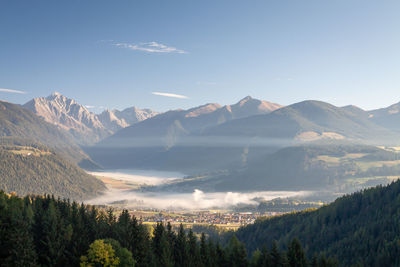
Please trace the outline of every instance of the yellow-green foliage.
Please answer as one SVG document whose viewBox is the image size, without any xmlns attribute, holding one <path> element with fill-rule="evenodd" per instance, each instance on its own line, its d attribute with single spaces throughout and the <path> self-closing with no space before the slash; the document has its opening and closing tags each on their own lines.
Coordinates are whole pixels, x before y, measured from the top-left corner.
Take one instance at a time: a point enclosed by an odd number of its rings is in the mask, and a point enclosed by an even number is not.
<svg viewBox="0 0 400 267">
<path fill-rule="evenodd" d="M 101 266 L 108 267 L 118 266 L 119 262 L 119 258 L 115 256 L 115 252 L 112 246 L 109 244 L 104 243 L 104 240 L 96 240 L 91 244 L 87 254 L 86 256 L 82 256 L 80 266 L 83 267 Z"/>
</svg>

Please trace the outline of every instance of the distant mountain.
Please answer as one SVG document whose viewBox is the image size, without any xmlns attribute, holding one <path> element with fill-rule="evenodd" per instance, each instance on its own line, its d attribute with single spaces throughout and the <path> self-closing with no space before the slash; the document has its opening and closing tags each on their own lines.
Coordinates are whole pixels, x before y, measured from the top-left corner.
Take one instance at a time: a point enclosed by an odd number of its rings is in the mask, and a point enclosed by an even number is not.
<svg viewBox="0 0 400 267">
<path fill-rule="evenodd" d="M 133 125 L 125 128 L 113 135 L 100 142 L 94 147 L 89 147 L 85 150 L 104 166 L 114 167 L 119 166 L 132 167 L 133 165 L 143 167 L 152 161 L 159 166 L 168 164 L 165 160 L 168 156 L 164 153 L 173 150 L 181 145 L 190 146 L 198 139 L 197 136 L 203 133 L 207 128 L 222 124 L 235 119 L 258 114 L 265 114 L 282 107 L 276 104 L 247 97 L 232 105 L 222 106 L 215 103 L 211 103 L 186 110 L 175 110 L 166 112 Z M 192 162 L 187 165 L 188 167 L 196 164 Z M 204 156 L 209 158 L 206 151 Z M 202 145 L 201 141 L 197 145 Z"/>
<path fill-rule="evenodd" d="M 237 103 L 233 105 L 224 106 L 214 103 L 207 104 L 186 110 L 177 110 L 169 111 L 126 128 L 122 130 L 100 143 L 100 145 L 108 145 L 114 143 L 118 143 L 120 139 L 130 142 L 139 141 L 143 146 L 143 140 L 138 139 L 145 138 L 154 145 L 159 145 L 167 147 L 171 147 L 178 141 L 180 136 L 184 136 L 193 133 L 200 133 L 208 127 L 218 125 L 231 120 L 258 114 L 265 114 L 282 107 L 281 105 L 255 99 L 248 96 Z M 129 143 L 124 144 L 129 146 Z"/>
<path fill-rule="evenodd" d="M 400 102 L 395 104 L 394 104 L 386 108 L 379 109 L 370 111 L 368 112 L 370 120 L 379 125 L 395 131 L 400 131 Z"/>
<path fill-rule="evenodd" d="M 111 134 L 112 132 L 104 127 L 95 114 L 88 111 L 87 108 L 73 100 L 64 96 L 57 92 L 47 97 L 34 98 L 22 106 L 30 110 L 41 117 L 46 121 L 55 125 L 69 132 L 75 139 L 79 143 L 83 144 L 94 143 Z"/>
<path fill-rule="evenodd" d="M 30 111 L 18 105 L 0 101 L 0 136 L 5 137 L 18 137 L 24 139 L 33 140 L 45 144 L 70 161 L 88 166 L 93 165 L 90 159 L 75 143 L 70 135 L 66 132 L 59 129 L 58 127 L 47 122 Z"/>
<path fill-rule="evenodd" d="M 363 142 L 369 144 L 385 144 L 396 143 L 400 135 L 378 125 L 369 119 L 367 113 L 354 106 L 341 108 L 321 101 L 305 101 L 281 108 L 265 114 L 259 114 L 260 102 L 247 97 L 235 105 L 222 107 L 216 104 L 209 104 L 188 110 L 170 111 L 124 129 L 90 149 L 89 154 L 100 163 L 113 167 L 126 167 L 155 168 L 189 172 L 189 173 L 246 167 L 249 157 L 256 158 L 273 152 L 283 147 L 292 145 L 296 143 L 320 140 L 349 140 L 353 142 Z M 257 111 L 256 115 L 241 117 L 245 110 Z"/>
<path fill-rule="evenodd" d="M 287 106 L 265 115 L 253 116 L 246 118 L 231 121 L 224 124 L 209 128 L 204 133 L 204 135 L 211 136 L 241 136 L 280 139 L 298 139 L 302 140 L 327 138 L 334 139 L 351 139 L 388 142 L 395 140 L 398 136 L 392 132 L 371 122 L 366 116 L 361 115 L 360 111 L 354 108 L 340 108 L 324 102 L 318 101 L 305 101 Z"/>
<path fill-rule="evenodd" d="M 263 114 L 267 114 L 284 106 L 278 104 L 262 100 L 255 99 L 250 96 L 247 96 L 234 105 L 227 106 L 227 108 L 231 110 L 233 120 L 234 119 L 242 118 L 254 115 Z"/>
<path fill-rule="evenodd" d="M 135 107 L 131 107 L 125 109 L 121 111 L 115 109 L 113 110 L 106 110 L 99 114 L 98 118 L 105 127 L 113 132 L 115 132 L 121 129 L 129 126 L 139 122 L 155 116 L 160 113 L 153 111 L 149 109 L 140 109 Z"/>
<path fill-rule="evenodd" d="M 139 121 L 146 119 L 157 114 L 157 113 L 147 109 L 141 110 L 134 107 L 126 109 L 122 111 L 114 110 L 107 110 L 98 115 L 91 112 L 84 106 L 78 103 L 74 100 L 66 97 L 56 92 L 47 97 L 35 98 L 23 105 L 23 107 L 32 111 L 48 122 L 53 124 L 69 132 L 74 138 L 77 143 L 85 145 L 93 144 L 101 140 L 119 130 Z"/>
<path fill-rule="evenodd" d="M 13 138 L 2 138 L 0 141 L 0 160 L 2 163 L 0 170 L 0 190 L 7 192 L 16 192 L 19 196 L 24 196 L 28 194 L 52 194 L 56 197 L 66 198 L 79 201 L 97 196 L 106 189 L 105 185 L 99 180 L 83 171 L 75 165 L 63 159 L 56 153 L 47 147 L 35 142 L 31 142 Z"/>
</svg>

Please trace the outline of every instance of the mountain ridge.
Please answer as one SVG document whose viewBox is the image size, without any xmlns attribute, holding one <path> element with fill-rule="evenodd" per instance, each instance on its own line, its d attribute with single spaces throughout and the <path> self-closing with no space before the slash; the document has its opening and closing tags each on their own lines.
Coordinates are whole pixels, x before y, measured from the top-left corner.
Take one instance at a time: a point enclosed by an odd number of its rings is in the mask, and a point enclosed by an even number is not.
<svg viewBox="0 0 400 267">
<path fill-rule="evenodd" d="M 122 111 L 114 110 L 106 110 L 99 114 L 95 114 L 91 112 L 84 106 L 78 103 L 73 98 L 68 98 L 58 92 L 55 92 L 46 97 L 40 97 L 32 99 L 23 105 L 24 108 L 28 109 L 41 117 L 46 121 L 53 124 L 70 133 L 74 138 L 76 142 L 82 145 L 88 145 L 93 144 L 111 135 L 117 131 L 139 121 L 144 120 L 159 113 L 146 109 L 142 110 L 134 107 L 128 108 Z"/>
</svg>

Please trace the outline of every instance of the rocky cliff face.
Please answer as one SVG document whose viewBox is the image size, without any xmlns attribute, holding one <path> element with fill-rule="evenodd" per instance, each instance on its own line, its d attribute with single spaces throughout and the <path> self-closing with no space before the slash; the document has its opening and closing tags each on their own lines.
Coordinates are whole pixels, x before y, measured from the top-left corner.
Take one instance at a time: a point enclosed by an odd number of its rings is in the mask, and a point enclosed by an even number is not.
<svg viewBox="0 0 400 267">
<path fill-rule="evenodd" d="M 32 111 L 48 122 L 58 126 L 60 128 L 70 132 L 77 142 L 81 144 L 92 144 L 113 133 L 109 129 L 105 128 L 96 115 L 88 110 L 84 106 L 79 104 L 74 100 L 66 97 L 57 92 L 47 97 L 34 98 L 22 106 Z"/>
<path fill-rule="evenodd" d="M 125 109 L 121 111 L 117 110 L 106 110 L 99 114 L 98 117 L 102 124 L 107 128 L 115 132 L 121 129 L 139 122 L 155 116 L 160 113 L 153 111 L 149 109 L 140 109 L 135 107 L 131 107 Z"/>
<path fill-rule="evenodd" d="M 23 107 L 32 111 L 41 117 L 46 121 L 55 125 L 62 129 L 71 133 L 77 143 L 84 145 L 88 145 L 93 144 L 103 139 L 121 129 L 148 118 L 159 114 L 147 109 L 142 110 L 134 107 L 126 109 L 122 111 L 114 110 L 107 110 L 98 115 L 91 112 L 84 106 L 78 103 L 73 99 L 68 98 L 57 92 L 55 92 L 47 97 L 43 97 L 35 98 L 23 105 Z"/>
</svg>

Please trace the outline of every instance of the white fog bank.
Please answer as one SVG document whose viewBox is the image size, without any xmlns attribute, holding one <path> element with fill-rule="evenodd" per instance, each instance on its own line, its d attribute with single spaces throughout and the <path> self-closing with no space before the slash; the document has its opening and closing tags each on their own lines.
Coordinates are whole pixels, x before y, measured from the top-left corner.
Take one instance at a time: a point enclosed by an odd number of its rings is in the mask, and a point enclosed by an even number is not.
<svg viewBox="0 0 400 267">
<path fill-rule="evenodd" d="M 217 208 L 229 208 L 241 204 L 250 205 L 254 205 L 263 200 L 267 201 L 278 198 L 304 197 L 310 195 L 312 191 L 270 191 L 248 192 L 206 192 L 196 189 L 191 193 L 153 192 L 144 192 L 118 188 L 108 185 L 108 189 L 102 196 L 86 201 L 87 204 L 100 205 L 111 205 L 116 204 L 121 205 L 126 208 L 137 209 L 147 209 L 152 208 L 157 209 L 182 210 L 201 210 Z M 159 185 L 183 178 L 183 174 L 171 172 L 132 170 L 110 170 L 99 172 L 88 172 L 98 177 L 109 178 L 119 181 L 125 181 L 142 185 Z"/>
<path fill-rule="evenodd" d="M 88 204 L 101 205 L 109 205 L 115 203 L 123 203 L 125 207 L 133 208 L 137 209 L 142 208 L 170 209 L 174 210 L 183 209 L 191 209 L 195 210 L 219 208 L 229 208 L 241 204 L 256 204 L 261 200 L 271 200 L 275 198 L 302 197 L 312 193 L 308 191 L 264 191 L 247 193 L 233 192 L 217 192 L 207 193 L 197 189 L 192 193 L 177 193 L 143 192 L 112 190 L 107 191 L 103 196 L 87 201 Z"/>
</svg>

